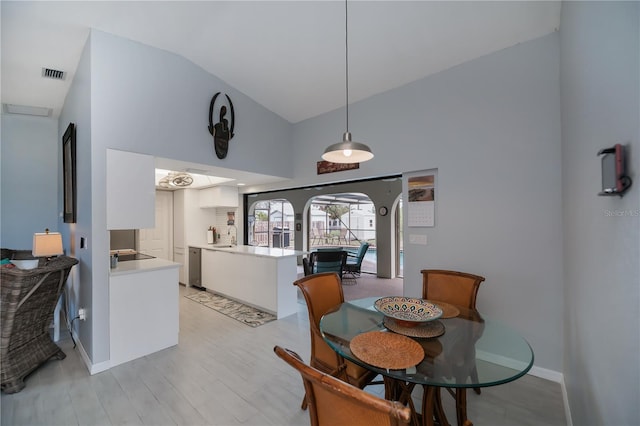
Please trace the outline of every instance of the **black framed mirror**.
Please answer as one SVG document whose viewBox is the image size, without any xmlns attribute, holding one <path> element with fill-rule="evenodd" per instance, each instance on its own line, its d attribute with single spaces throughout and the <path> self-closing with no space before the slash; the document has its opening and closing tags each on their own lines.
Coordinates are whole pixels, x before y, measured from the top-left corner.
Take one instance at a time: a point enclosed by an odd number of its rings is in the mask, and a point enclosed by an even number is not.
<svg viewBox="0 0 640 426">
<path fill-rule="evenodd" d="M 76 203 L 77 196 L 76 183 L 76 129 L 74 123 L 70 123 L 62 137 L 63 151 L 63 200 L 64 210 L 63 214 L 65 223 L 75 223 L 77 210 Z"/>
</svg>

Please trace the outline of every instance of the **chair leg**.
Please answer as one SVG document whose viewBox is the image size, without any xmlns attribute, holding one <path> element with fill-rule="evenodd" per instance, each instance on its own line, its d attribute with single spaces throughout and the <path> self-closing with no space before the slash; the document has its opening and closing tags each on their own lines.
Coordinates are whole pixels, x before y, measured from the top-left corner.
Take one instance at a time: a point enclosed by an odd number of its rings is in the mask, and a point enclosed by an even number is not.
<svg viewBox="0 0 640 426">
<path fill-rule="evenodd" d="M 478 381 L 478 374 L 477 369 L 474 365 L 474 367 L 471 373 L 472 380 L 477 383 Z M 481 394 L 481 388 L 477 387 L 476 387 L 474 388 L 473 388 L 475 393 L 479 395 Z"/>
<path fill-rule="evenodd" d="M 307 410 L 308 405 L 306 396 L 306 392 L 305 394 L 302 401 L 301 408 L 303 410 Z"/>
<path fill-rule="evenodd" d="M 457 422 L 459 426 L 471 426 L 474 424 L 468 420 L 467 415 L 466 389 L 462 388 L 458 388 L 455 390 L 456 408 L 456 412 Z"/>
</svg>

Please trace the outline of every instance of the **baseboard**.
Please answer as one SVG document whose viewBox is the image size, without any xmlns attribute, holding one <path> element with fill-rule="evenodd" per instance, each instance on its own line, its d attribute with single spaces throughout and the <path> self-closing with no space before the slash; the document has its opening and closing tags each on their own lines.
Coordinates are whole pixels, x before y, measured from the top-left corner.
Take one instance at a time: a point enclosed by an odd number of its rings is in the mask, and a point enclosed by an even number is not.
<svg viewBox="0 0 640 426">
<path fill-rule="evenodd" d="M 72 332 L 77 347 L 81 357 L 90 374 L 93 375 L 109 369 L 110 367 L 110 361 L 106 361 L 98 364 L 93 364 L 91 360 L 85 350 L 75 330 Z"/>
<path fill-rule="evenodd" d="M 567 426 L 573 426 L 569 402 L 568 399 L 568 395 L 564 379 L 564 377 L 563 376 L 561 383 L 561 388 L 563 399 L 565 414 L 566 422 Z"/>
<path fill-rule="evenodd" d="M 562 384 L 563 382 L 563 374 L 557 371 L 546 369 L 547 368 L 538 367 L 534 365 L 527 374 L 547 380 Z"/>
</svg>

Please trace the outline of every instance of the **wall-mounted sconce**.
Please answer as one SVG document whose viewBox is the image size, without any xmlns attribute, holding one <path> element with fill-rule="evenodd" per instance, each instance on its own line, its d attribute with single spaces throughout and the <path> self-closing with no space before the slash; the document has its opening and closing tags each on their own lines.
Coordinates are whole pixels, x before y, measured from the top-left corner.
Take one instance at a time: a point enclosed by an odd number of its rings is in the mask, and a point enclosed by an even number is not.
<svg viewBox="0 0 640 426">
<path fill-rule="evenodd" d="M 624 145 L 617 144 L 612 147 L 603 149 L 598 152 L 598 156 L 602 155 L 602 190 L 598 195 L 606 196 L 617 195 L 622 197 L 627 190 L 632 186 L 632 180 L 626 173 L 625 154 Z"/>
</svg>

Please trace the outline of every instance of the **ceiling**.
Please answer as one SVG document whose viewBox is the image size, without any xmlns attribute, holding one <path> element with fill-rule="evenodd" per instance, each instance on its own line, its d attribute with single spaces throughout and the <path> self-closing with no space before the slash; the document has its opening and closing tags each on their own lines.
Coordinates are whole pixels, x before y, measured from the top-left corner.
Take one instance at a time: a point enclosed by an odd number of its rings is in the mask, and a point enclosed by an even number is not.
<svg viewBox="0 0 640 426">
<path fill-rule="evenodd" d="M 5 1 L 1 1 L 2 103 L 50 108 L 53 118 L 59 115 L 91 27 L 181 55 L 225 81 L 265 107 L 293 123 L 342 107 L 345 103 L 345 3 L 341 1 L 141 1 L 135 2 L 97 1 Z M 351 102 L 394 88 L 487 54 L 558 30 L 560 15 L 560 1 L 443 1 L 365 1 L 351 0 L 348 4 L 349 22 L 349 97 Z M 42 77 L 42 67 L 65 71 L 63 82 Z"/>
<path fill-rule="evenodd" d="M 60 114 L 91 27 L 177 54 L 198 65 L 290 122 L 295 123 L 345 106 L 345 3 L 341 1 L 107 1 L 4 1 L 0 2 L 1 24 L 1 99 L 4 114 L 11 108 L 27 108 L 26 113 L 38 113 L 56 118 Z M 557 31 L 560 19 L 560 1 L 527 1 L 372 1 L 350 0 L 348 4 L 349 103 L 398 87 L 489 53 Z M 222 184 L 266 184 L 281 178 L 157 159 L 157 168 L 185 171 L 198 176 L 192 187 L 212 186 L 210 176 L 224 176 L 233 180 Z M 64 80 L 42 77 L 43 68 L 64 71 Z"/>
</svg>

